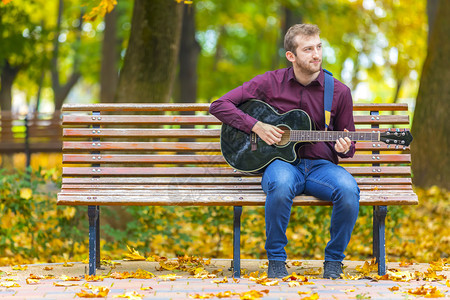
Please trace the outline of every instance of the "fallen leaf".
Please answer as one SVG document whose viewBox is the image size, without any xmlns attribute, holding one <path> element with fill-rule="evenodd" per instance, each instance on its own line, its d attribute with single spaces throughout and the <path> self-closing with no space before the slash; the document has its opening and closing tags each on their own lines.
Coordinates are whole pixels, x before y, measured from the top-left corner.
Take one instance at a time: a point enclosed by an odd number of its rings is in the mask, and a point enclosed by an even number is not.
<svg viewBox="0 0 450 300">
<path fill-rule="evenodd" d="M 72 267 L 75 265 L 72 263 L 63 262 L 65 263 L 61 266 L 66 267 Z"/>
<path fill-rule="evenodd" d="M 394 286 L 390 288 L 387 288 L 391 291 L 398 291 L 399 289 L 399 287 L 398 286 Z"/>
<path fill-rule="evenodd" d="M 105 287 L 101 287 L 101 286 L 91 291 L 81 290 L 81 292 L 75 294 L 79 297 L 86 298 L 103 298 L 107 296 L 109 292 L 109 289 Z"/>
<path fill-rule="evenodd" d="M 43 268 L 43 270 L 48 271 L 53 270 L 53 267 L 51 267 L 47 266 Z"/>
<path fill-rule="evenodd" d="M 144 257 L 137 251 L 133 248 L 130 248 L 127 244 L 127 247 L 130 253 L 123 254 L 125 255 L 125 258 L 122 260 L 129 261 L 144 261 L 147 259 Z"/>
<path fill-rule="evenodd" d="M 53 285 L 59 287 L 64 287 L 77 286 L 81 285 L 78 283 L 62 282 L 54 282 Z"/>
<path fill-rule="evenodd" d="M 102 276 L 94 275 L 85 275 L 84 279 L 89 282 L 102 281 L 103 281 L 104 278 Z"/>
<path fill-rule="evenodd" d="M 70 277 L 66 275 L 62 275 L 60 278 L 61 280 L 68 281 L 80 281 L 81 279 L 81 277 Z"/>
<path fill-rule="evenodd" d="M 215 283 L 217 284 L 224 283 L 228 283 L 228 281 L 227 277 L 222 278 L 224 279 L 218 280 L 220 279 L 211 281 L 211 283 Z"/>
<path fill-rule="evenodd" d="M 0 282 L 0 286 L 8 288 L 16 287 L 20 287 L 20 285 L 18 283 L 14 282 Z"/>
<path fill-rule="evenodd" d="M 25 266 L 18 265 L 17 266 L 13 266 L 12 269 L 13 270 L 27 270 L 28 268 L 28 266 L 24 265 Z"/>
<path fill-rule="evenodd" d="M 159 275 L 158 278 L 163 280 L 165 281 L 169 280 L 171 281 L 175 281 L 177 279 L 182 278 L 182 276 L 179 276 L 175 274 L 168 274 L 166 275 Z"/>
<path fill-rule="evenodd" d="M 445 296 L 441 291 L 436 288 L 438 287 L 432 287 L 424 285 L 415 289 L 409 289 L 407 293 L 407 294 L 412 295 L 419 296 L 423 296 L 426 298 L 436 298 L 445 297 Z"/>
<path fill-rule="evenodd" d="M 319 299 L 319 297 L 318 293 L 313 293 L 315 294 L 310 295 L 312 296 L 301 298 L 303 300 L 315 300 Z"/>
<path fill-rule="evenodd" d="M 41 282 L 37 279 L 34 279 L 28 278 L 27 277 L 26 282 L 28 285 L 33 285 L 38 284 Z"/>
</svg>

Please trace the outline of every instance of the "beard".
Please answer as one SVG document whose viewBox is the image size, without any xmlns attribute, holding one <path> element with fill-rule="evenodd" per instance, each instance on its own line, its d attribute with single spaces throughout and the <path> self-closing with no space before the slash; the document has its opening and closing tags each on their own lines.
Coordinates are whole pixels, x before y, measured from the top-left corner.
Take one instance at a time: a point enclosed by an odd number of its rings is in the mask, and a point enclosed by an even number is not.
<svg viewBox="0 0 450 300">
<path fill-rule="evenodd" d="M 311 75 L 320 71 L 322 66 L 322 61 L 320 60 L 318 64 L 313 64 L 313 62 L 311 61 L 302 61 L 297 58 L 295 61 L 295 64 L 298 69 L 303 73 L 309 75 Z"/>
</svg>

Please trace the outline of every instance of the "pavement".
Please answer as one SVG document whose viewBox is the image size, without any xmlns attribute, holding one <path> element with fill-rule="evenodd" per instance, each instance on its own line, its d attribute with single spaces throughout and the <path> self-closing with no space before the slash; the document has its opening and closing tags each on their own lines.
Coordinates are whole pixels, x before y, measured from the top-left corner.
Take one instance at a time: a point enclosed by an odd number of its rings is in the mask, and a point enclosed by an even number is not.
<svg viewBox="0 0 450 300">
<path fill-rule="evenodd" d="M 239 279 L 233 279 L 230 269 L 231 261 L 224 259 L 213 259 L 208 261 L 187 259 L 183 261 L 172 259 L 164 262 L 136 261 L 105 261 L 102 270 L 97 270 L 97 277 L 86 277 L 88 266 L 83 262 L 0 267 L 0 299 L 79 299 L 96 296 L 108 299 L 122 298 L 135 299 L 217 299 L 221 298 L 232 299 L 416 299 L 433 298 L 450 299 L 450 261 L 445 260 L 435 263 L 412 263 L 388 262 L 388 276 L 378 277 L 372 262 L 352 261 L 344 261 L 346 278 L 334 280 L 322 279 L 322 261 L 308 260 L 288 261 L 290 277 L 283 280 L 266 279 L 264 275 L 267 270 L 267 260 L 242 260 L 241 265 L 244 275 Z"/>
</svg>

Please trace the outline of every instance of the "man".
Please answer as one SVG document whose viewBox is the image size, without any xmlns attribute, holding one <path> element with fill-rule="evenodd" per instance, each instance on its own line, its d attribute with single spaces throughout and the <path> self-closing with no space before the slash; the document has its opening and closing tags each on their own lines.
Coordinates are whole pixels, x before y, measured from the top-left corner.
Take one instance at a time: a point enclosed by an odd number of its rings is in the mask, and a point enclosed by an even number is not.
<svg viewBox="0 0 450 300">
<path fill-rule="evenodd" d="M 337 165 L 338 156 L 343 158 L 352 157 L 355 151 L 355 145 L 347 137 L 333 142 L 321 142 L 303 145 L 297 149 L 300 159 L 292 163 L 276 160 L 269 164 L 264 171 L 261 184 L 266 196 L 265 212 L 266 230 L 266 242 L 265 247 L 269 261 L 268 278 L 281 278 L 288 275 L 285 265 L 287 256 L 284 248 L 287 244 L 286 232 L 294 197 L 303 193 L 333 202 L 330 232 L 331 238 L 325 249 L 324 278 L 339 278 L 342 273 L 342 262 L 359 210 L 359 189 L 354 178 L 343 168 Z M 271 105 L 281 113 L 294 109 L 301 109 L 308 113 L 318 130 L 325 130 L 324 113 L 324 72 L 322 68 L 322 44 L 319 36 L 320 30 L 316 25 L 306 24 L 298 24 L 291 27 L 286 34 L 284 42 L 287 59 L 292 63 L 292 67 L 268 72 L 258 76 L 229 92 L 211 104 L 210 112 L 223 122 L 247 133 L 254 132 L 269 145 L 279 142 L 283 131 L 275 126 L 260 122 L 235 107 L 244 101 L 254 98 L 262 100 Z M 341 131 L 346 130 L 354 131 L 352 99 L 350 89 L 334 78 L 334 89 L 329 130 Z"/>
</svg>

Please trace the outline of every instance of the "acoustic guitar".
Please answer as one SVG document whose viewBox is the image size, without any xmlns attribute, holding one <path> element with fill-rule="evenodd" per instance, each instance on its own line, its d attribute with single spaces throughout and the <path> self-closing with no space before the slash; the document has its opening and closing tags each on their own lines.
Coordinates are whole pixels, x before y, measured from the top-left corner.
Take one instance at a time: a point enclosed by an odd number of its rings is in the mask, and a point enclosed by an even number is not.
<svg viewBox="0 0 450 300">
<path fill-rule="evenodd" d="M 280 115 L 272 106 L 260 100 L 252 99 L 238 106 L 238 108 L 247 114 L 262 122 L 276 126 L 284 131 L 280 142 L 273 145 L 269 145 L 261 139 L 253 132 L 249 134 L 223 123 L 221 130 L 221 151 L 227 163 L 236 170 L 246 173 L 261 173 L 266 166 L 276 159 L 280 159 L 289 162 L 293 162 L 298 158 L 294 147 L 299 143 L 328 142 L 333 142 L 340 138 L 348 137 L 351 141 L 363 141 L 382 142 L 389 144 L 406 147 L 410 144 L 413 138 L 409 131 L 362 132 L 330 131 L 315 131 L 310 118 L 306 112 L 300 109 L 295 109 Z"/>
</svg>

